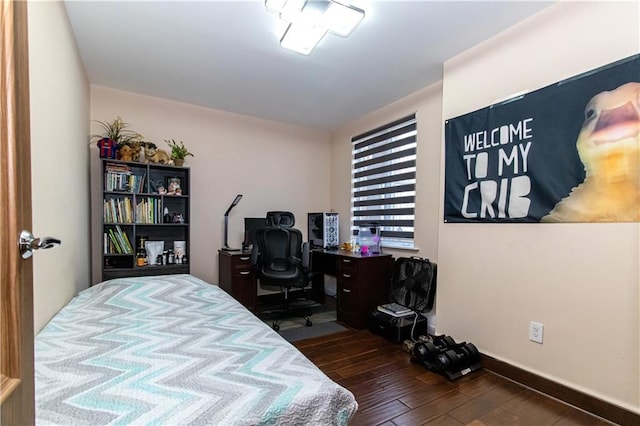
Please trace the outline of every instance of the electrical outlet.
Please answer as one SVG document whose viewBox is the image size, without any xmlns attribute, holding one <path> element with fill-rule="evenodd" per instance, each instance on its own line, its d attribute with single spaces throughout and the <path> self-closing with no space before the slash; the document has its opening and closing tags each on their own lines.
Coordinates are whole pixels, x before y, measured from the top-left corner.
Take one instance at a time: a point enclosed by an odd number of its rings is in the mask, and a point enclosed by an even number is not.
<svg viewBox="0 0 640 426">
<path fill-rule="evenodd" d="M 529 338 L 531 341 L 536 342 L 542 344 L 543 342 L 543 332 L 544 328 L 543 324 L 532 321 L 530 323 Z"/>
</svg>

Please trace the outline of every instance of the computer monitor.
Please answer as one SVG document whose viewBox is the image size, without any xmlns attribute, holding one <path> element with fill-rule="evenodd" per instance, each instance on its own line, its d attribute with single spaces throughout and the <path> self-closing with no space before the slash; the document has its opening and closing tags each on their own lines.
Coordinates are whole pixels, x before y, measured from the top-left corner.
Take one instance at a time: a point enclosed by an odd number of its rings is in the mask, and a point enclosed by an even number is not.
<svg viewBox="0 0 640 426">
<path fill-rule="evenodd" d="M 251 245 L 255 244 L 256 234 L 257 229 L 267 226 L 265 217 L 259 218 L 254 218 L 244 217 L 244 240 L 242 246 L 244 250 L 248 249 Z"/>
</svg>

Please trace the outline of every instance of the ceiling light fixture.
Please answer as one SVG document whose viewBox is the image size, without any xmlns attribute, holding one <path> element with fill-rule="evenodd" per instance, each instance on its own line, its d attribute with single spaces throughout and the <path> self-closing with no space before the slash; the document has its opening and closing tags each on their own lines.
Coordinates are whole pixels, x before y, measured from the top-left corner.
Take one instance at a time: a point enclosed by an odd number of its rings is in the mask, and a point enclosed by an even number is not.
<svg viewBox="0 0 640 426">
<path fill-rule="evenodd" d="M 333 0 L 265 0 L 265 6 L 268 11 L 278 15 L 280 19 L 286 22 L 288 26 L 280 41 L 281 47 L 306 55 L 311 52 L 328 31 L 344 37 L 348 36 L 363 18 L 365 14 L 363 10 L 348 4 Z"/>
</svg>

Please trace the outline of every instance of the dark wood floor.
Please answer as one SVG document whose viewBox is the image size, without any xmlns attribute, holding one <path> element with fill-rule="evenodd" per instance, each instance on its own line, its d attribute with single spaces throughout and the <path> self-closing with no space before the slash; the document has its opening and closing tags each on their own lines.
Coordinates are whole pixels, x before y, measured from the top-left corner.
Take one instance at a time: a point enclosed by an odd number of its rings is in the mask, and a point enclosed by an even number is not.
<svg viewBox="0 0 640 426">
<path fill-rule="evenodd" d="M 353 393 L 359 405 L 359 409 L 351 421 L 350 425 L 447 425 L 603 425 L 610 424 L 598 418 L 512 382 L 483 369 L 452 382 L 440 375 L 430 372 L 424 366 L 410 362 L 410 355 L 403 351 L 401 345 L 394 344 L 366 330 L 349 330 L 341 333 L 295 342 L 296 346 L 327 375 Z"/>
</svg>

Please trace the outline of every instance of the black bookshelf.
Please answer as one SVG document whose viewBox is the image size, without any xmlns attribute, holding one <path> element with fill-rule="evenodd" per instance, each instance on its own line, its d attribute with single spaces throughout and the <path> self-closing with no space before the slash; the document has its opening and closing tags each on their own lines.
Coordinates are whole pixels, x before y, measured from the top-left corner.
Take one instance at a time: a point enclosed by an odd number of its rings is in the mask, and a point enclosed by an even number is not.
<svg viewBox="0 0 640 426">
<path fill-rule="evenodd" d="M 190 273 L 190 169 L 186 167 L 169 166 L 107 159 L 101 159 L 102 183 L 102 216 L 101 231 L 102 235 L 101 260 L 102 280 L 124 277 Z M 137 260 L 140 246 L 146 246 L 145 241 L 149 241 L 155 245 L 162 244 L 162 264 L 157 264 L 158 255 L 148 256 L 143 264 Z M 174 256 L 172 260 L 163 255 L 165 251 L 173 250 L 175 241 L 184 241 L 184 257 Z"/>
</svg>

